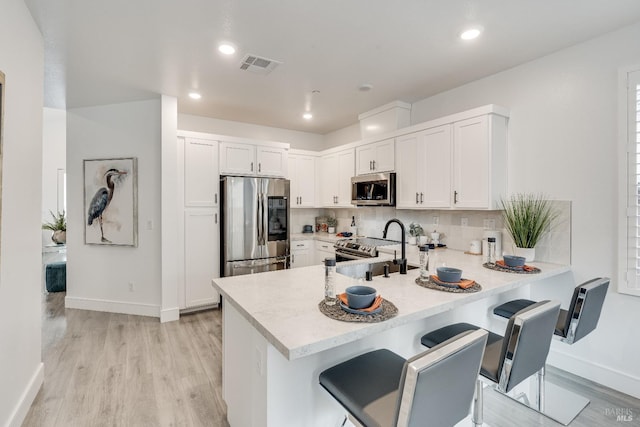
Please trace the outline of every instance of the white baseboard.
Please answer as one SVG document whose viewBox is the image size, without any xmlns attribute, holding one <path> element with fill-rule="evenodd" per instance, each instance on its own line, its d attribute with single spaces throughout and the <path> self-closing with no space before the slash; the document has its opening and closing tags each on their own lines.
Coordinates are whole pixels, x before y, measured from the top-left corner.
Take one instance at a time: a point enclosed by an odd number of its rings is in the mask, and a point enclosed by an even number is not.
<svg viewBox="0 0 640 427">
<path fill-rule="evenodd" d="M 97 311 L 145 316 L 160 318 L 160 308 L 156 305 L 115 301 L 92 299 L 65 296 L 65 308 L 78 309 Z"/>
<path fill-rule="evenodd" d="M 40 363 L 37 368 L 22 395 L 14 411 L 10 416 L 6 425 L 8 427 L 20 427 L 22 424 L 33 402 L 44 381 L 44 364 Z"/>
<path fill-rule="evenodd" d="M 591 362 L 557 350 L 551 350 L 546 363 L 558 368 L 605 386 L 640 399 L 640 378 L 611 368 L 600 364 Z"/>
<path fill-rule="evenodd" d="M 178 307 L 174 307 L 176 308 L 165 309 L 161 310 L 160 315 L 160 322 L 163 323 L 168 322 L 175 321 L 179 320 L 180 315 L 180 311 Z"/>
</svg>

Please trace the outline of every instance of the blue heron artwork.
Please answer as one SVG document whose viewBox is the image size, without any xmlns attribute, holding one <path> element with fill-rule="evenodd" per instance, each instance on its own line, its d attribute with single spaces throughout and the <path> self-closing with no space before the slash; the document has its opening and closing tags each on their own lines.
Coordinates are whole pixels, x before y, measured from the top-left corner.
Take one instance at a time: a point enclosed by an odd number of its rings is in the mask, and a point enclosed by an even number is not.
<svg viewBox="0 0 640 427">
<path fill-rule="evenodd" d="M 84 161 L 85 185 L 85 243 L 91 244 L 137 246 L 137 229 L 136 158 L 120 158 L 118 159 L 97 159 Z"/>
</svg>

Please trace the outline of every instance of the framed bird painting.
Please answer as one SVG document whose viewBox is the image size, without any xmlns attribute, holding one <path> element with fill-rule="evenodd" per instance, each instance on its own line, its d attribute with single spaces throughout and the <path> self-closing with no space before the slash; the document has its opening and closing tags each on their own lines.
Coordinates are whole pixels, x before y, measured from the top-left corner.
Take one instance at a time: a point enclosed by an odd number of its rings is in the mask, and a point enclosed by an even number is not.
<svg viewBox="0 0 640 427">
<path fill-rule="evenodd" d="M 137 158 L 113 158 L 111 159 L 94 159 L 84 160 L 83 168 L 84 176 L 84 186 L 85 244 L 96 245 L 129 246 L 137 247 L 138 234 L 137 189 Z"/>
</svg>

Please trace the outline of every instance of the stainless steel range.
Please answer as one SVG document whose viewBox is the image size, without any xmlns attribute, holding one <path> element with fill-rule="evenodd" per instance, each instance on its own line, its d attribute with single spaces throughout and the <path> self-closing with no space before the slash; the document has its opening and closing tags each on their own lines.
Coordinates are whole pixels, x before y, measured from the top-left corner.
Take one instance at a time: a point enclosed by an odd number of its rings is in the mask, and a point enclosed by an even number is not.
<svg viewBox="0 0 640 427">
<path fill-rule="evenodd" d="M 361 259 L 366 258 L 370 258 L 378 256 L 378 252 L 377 248 L 381 246 L 401 244 L 401 242 L 393 240 L 379 238 L 363 237 L 365 238 L 345 239 L 337 241 L 334 246 L 337 262 L 344 261 Z"/>
</svg>

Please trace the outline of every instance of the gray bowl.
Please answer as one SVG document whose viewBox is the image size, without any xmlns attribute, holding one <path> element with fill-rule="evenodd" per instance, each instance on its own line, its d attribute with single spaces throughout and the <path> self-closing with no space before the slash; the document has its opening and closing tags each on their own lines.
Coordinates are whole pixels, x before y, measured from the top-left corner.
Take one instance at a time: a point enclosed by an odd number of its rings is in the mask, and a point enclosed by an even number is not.
<svg viewBox="0 0 640 427">
<path fill-rule="evenodd" d="M 448 267 L 437 267 L 437 276 L 439 280 L 443 282 L 447 282 L 451 283 L 460 282 L 462 274 L 462 270 L 456 268 Z"/>
<path fill-rule="evenodd" d="M 526 261 L 525 257 L 510 255 L 504 255 L 503 259 L 505 264 L 510 267 L 521 267 L 525 265 L 525 261 Z"/>
<path fill-rule="evenodd" d="M 376 289 L 366 286 L 362 286 L 359 285 L 355 286 L 347 287 L 345 291 L 346 292 L 348 305 L 350 308 L 359 309 L 370 307 L 373 303 L 375 299 L 376 295 Z"/>
</svg>

